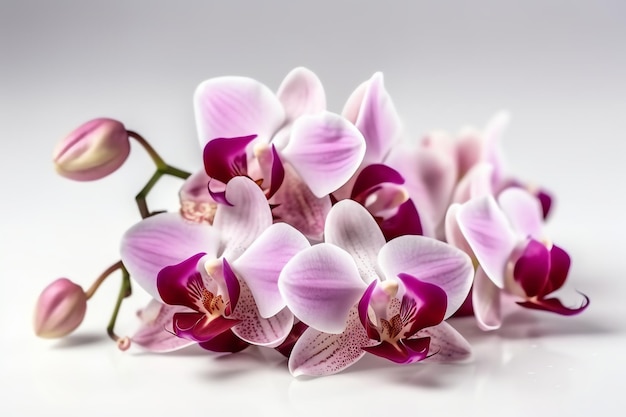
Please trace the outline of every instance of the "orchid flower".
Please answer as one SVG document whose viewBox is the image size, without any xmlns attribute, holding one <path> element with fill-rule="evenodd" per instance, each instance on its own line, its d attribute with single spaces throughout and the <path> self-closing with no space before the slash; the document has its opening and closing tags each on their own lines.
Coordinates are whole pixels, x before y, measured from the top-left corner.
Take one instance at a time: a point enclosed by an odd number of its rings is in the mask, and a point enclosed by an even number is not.
<svg viewBox="0 0 626 417">
<path fill-rule="evenodd" d="M 478 325 L 484 330 L 493 330 L 501 327 L 501 293 L 508 294 L 518 299 L 517 304 L 527 308 L 543 310 L 563 315 L 572 315 L 580 313 L 588 306 L 589 300 L 585 295 L 580 307 L 570 308 L 563 305 L 560 300 L 550 295 L 564 285 L 570 266 L 570 256 L 561 248 L 553 244 L 545 234 L 542 208 L 540 202 L 531 194 L 520 188 L 510 188 L 503 191 L 497 198 L 488 193 L 471 199 L 462 205 L 455 204 L 450 207 L 447 220 L 448 241 L 474 255 L 478 263 L 473 288 L 472 301 Z"/>
<path fill-rule="evenodd" d="M 510 121 L 510 114 L 505 111 L 500 111 L 489 120 L 482 131 L 471 128 L 464 128 L 459 135 L 456 145 L 456 152 L 459 176 L 459 182 L 454 193 L 453 202 L 460 203 L 467 201 L 471 172 L 482 164 L 488 164 L 492 166 L 492 172 L 490 181 L 494 196 L 508 188 L 516 187 L 525 189 L 536 197 L 541 205 L 543 218 L 547 218 L 551 208 L 553 199 L 551 195 L 545 190 L 509 176 L 506 172 L 506 166 L 501 147 L 501 139 Z"/>
<path fill-rule="evenodd" d="M 367 351 L 398 363 L 413 363 L 435 354 L 442 360 L 465 358 L 469 353 L 469 344 L 445 320 L 460 306 L 470 288 L 473 270 L 469 257 L 459 250 L 441 242 L 420 236 L 406 235 L 387 242 L 376 222 L 365 208 L 351 200 L 342 200 L 332 207 L 325 224 L 325 242 L 313 246 L 298 253 L 284 267 L 277 283 L 289 309 L 309 327 L 295 344 L 289 360 L 289 369 L 293 375 L 326 375 L 338 372 L 358 361 Z"/>
<path fill-rule="evenodd" d="M 173 314 L 173 333 L 197 342 L 209 342 L 230 329 L 241 340 L 255 345 L 277 346 L 286 338 L 293 324 L 293 316 L 278 293 L 276 281 L 283 266 L 294 254 L 310 245 L 305 237 L 292 227 L 284 223 L 272 224 L 272 215 L 264 194 L 253 181 L 243 176 L 231 179 L 226 187 L 226 197 L 232 205 L 218 205 L 212 225 L 186 222 L 179 214 L 166 213 L 146 218 L 127 231 L 122 242 L 122 260 L 135 280 L 159 302 L 187 307 L 187 311 Z"/>
<path fill-rule="evenodd" d="M 328 195 L 344 184 L 356 171 L 365 153 L 365 140 L 357 128 L 340 115 L 325 111 L 326 103 L 323 87 L 315 74 L 305 68 L 297 68 L 288 74 L 275 95 L 266 85 L 245 77 L 221 77 L 208 80 L 197 86 L 194 101 L 199 138 L 204 151 L 205 170 L 211 179 L 209 188 L 216 201 L 226 202 L 219 185 L 227 183 L 230 178 L 241 175 L 250 177 L 257 182 L 276 206 L 275 216 L 296 227 L 309 237 L 321 239 L 324 219 L 331 205 Z"/>
</svg>

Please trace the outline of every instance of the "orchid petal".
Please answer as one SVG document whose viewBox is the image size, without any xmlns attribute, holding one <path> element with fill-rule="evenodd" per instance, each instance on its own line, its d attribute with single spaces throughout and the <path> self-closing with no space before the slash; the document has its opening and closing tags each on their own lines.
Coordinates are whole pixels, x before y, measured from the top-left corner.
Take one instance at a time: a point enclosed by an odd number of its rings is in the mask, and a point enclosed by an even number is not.
<svg viewBox="0 0 626 417">
<path fill-rule="evenodd" d="M 387 241 L 394 239 L 396 237 L 404 235 L 422 235 L 423 233 L 422 225 L 420 217 L 416 207 L 412 200 L 408 200 L 399 206 L 395 215 L 384 220 L 380 223 L 380 227 Z"/>
<path fill-rule="evenodd" d="M 197 342 L 203 342 L 208 341 L 238 324 L 241 321 L 219 316 L 208 318 L 204 313 L 186 312 L 180 312 L 173 315 L 173 324 L 174 330 L 177 336 Z"/>
<path fill-rule="evenodd" d="M 541 294 L 546 295 L 562 287 L 566 280 L 571 263 L 571 259 L 565 250 L 555 245 L 553 245 L 550 251 L 550 272 L 546 286 L 542 289 Z"/>
<path fill-rule="evenodd" d="M 400 341 L 395 345 L 385 341 L 375 346 L 361 348 L 365 351 L 399 364 L 409 364 L 418 362 L 426 358 L 429 350 L 430 338 L 426 337 L 424 338 L 408 339 Z"/>
<path fill-rule="evenodd" d="M 494 167 L 493 179 L 496 186 L 504 180 L 505 165 L 500 143 L 503 134 L 510 122 L 510 114 L 505 111 L 500 111 L 493 116 L 488 122 L 484 130 L 483 136 L 484 144 L 482 157 L 481 159 Z"/>
<path fill-rule="evenodd" d="M 464 236 L 487 275 L 499 288 L 503 288 L 505 279 L 505 269 L 511 255 L 517 244 L 517 239 L 504 214 L 490 195 L 481 198 L 473 199 L 462 205 L 457 214 L 457 221 Z"/>
<path fill-rule="evenodd" d="M 268 142 L 274 133 L 284 122 L 285 116 L 282 104 L 269 88 L 255 80 L 244 77 L 227 76 L 215 78 L 205 81 L 198 86 L 194 95 L 194 107 L 199 139 L 202 146 L 216 138 L 239 137 L 256 133 L 263 142 Z"/>
<path fill-rule="evenodd" d="M 231 265 L 227 262 L 226 258 L 222 258 L 222 273 L 220 278 L 223 278 L 225 287 L 228 294 L 228 298 L 229 304 L 227 307 L 226 314 L 230 314 L 236 307 L 239 300 L 241 289 L 238 278 L 232 270 Z"/>
<path fill-rule="evenodd" d="M 289 369 L 292 375 L 297 377 L 301 375 L 320 376 L 335 374 L 357 362 L 366 352 L 361 348 L 378 343 L 369 339 L 359 320 L 357 311 L 354 307 L 350 312 L 348 317 L 345 332 L 338 334 L 328 334 L 312 328 L 307 329 L 296 343 L 289 359 Z"/>
<path fill-rule="evenodd" d="M 311 190 L 318 198 L 329 194 L 343 185 L 355 173 L 361 162 L 365 153 L 365 140 L 357 128 L 339 115 L 328 112 L 318 114 L 301 116 L 293 124 L 290 141 L 282 151 L 281 156 L 291 164 Z"/>
<path fill-rule="evenodd" d="M 515 264 L 513 272 L 513 276 L 515 280 L 522 288 L 528 297 L 534 297 L 541 294 L 541 292 L 548 282 L 548 278 L 550 271 L 550 253 L 544 244 L 534 240 L 530 240 L 524 249 L 522 254 Z"/>
<path fill-rule="evenodd" d="M 492 183 L 493 168 L 490 164 L 480 163 L 470 169 L 465 176 L 463 176 L 456 187 L 453 198 L 453 202 L 458 203 L 463 203 L 473 198 L 477 198 L 493 194 Z"/>
<path fill-rule="evenodd" d="M 262 190 L 253 181 L 246 177 L 235 177 L 228 182 L 226 189 L 226 198 L 232 205 L 220 205 L 216 212 L 213 225 L 219 230 L 222 237 L 223 251 L 223 256 L 233 261 L 266 229 L 272 224 L 272 214 Z"/>
<path fill-rule="evenodd" d="M 342 110 L 342 116 L 349 120 L 351 123 L 356 124 L 357 119 L 369 84 L 371 80 L 368 80 L 360 84 L 351 94 L 347 100 Z"/>
<path fill-rule="evenodd" d="M 328 333 L 340 333 L 345 329 L 346 319 L 350 310 L 358 301 L 365 290 L 366 286 L 359 276 L 359 272 L 351 255 L 339 248 L 328 243 L 321 243 L 298 253 L 291 260 L 283 269 L 279 278 L 278 287 L 289 308 L 297 317 L 308 325 L 318 330 Z"/>
<path fill-rule="evenodd" d="M 222 137 L 213 139 L 204 146 L 203 154 L 203 158 L 205 170 L 209 177 L 213 178 L 225 184 L 232 178 L 236 176 L 245 176 L 248 174 L 247 161 L 248 156 L 245 148 L 258 136 L 250 135 L 248 136 L 226 138 Z"/>
<path fill-rule="evenodd" d="M 360 275 L 365 284 L 377 279 L 377 257 L 380 250 L 385 244 L 385 238 L 380 228 L 372 216 L 363 206 L 352 200 L 342 200 L 333 206 L 326 219 L 325 232 L 325 241 L 343 249 L 351 255 L 356 263 Z"/>
<path fill-rule="evenodd" d="M 462 178 L 470 171 L 470 169 L 480 162 L 482 155 L 484 145 L 482 133 L 473 127 L 469 127 L 462 130 L 459 134 L 456 143 L 456 147 L 457 161 L 459 169 L 459 177 Z"/>
<path fill-rule="evenodd" d="M 401 316 L 408 315 L 415 308 L 415 317 L 406 333 L 406 337 L 412 337 L 418 330 L 436 325 L 443 321 L 447 306 L 447 296 L 444 290 L 438 286 L 421 280 L 405 273 L 399 273 L 398 278 L 402 283 L 405 289 L 405 293 L 402 298 L 400 310 Z"/>
<path fill-rule="evenodd" d="M 286 339 L 279 345 L 274 348 L 288 359 L 291 355 L 291 353 L 296 342 L 309 327 L 304 323 L 296 319 L 294 324 Z"/>
<path fill-rule="evenodd" d="M 384 183 L 401 184 L 405 182 L 404 178 L 394 169 L 384 164 L 372 164 L 365 167 L 358 175 L 351 192 L 351 198 L 356 200 L 363 194 Z"/>
<path fill-rule="evenodd" d="M 469 255 L 470 257 L 473 256 L 473 252 L 462 233 L 458 223 L 457 216 L 461 205 L 457 203 L 450 205 L 446 214 L 445 221 L 445 237 L 447 242 L 453 246 L 458 248 Z"/>
<path fill-rule="evenodd" d="M 517 302 L 518 305 L 526 308 L 546 311 L 565 316 L 571 316 L 579 314 L 587 308 L 590 301 L 588 296 L 581 294 L 584 297 L 580 307 L 568 307 L 563 305 L 561 301 L 556 298 L 540 299 L 532 301 L 521 302 Z"/>
<path fill-rule="evenodd" d="M 165 305 L 153 299 L 148 304 L 139 314 L 142 323 L 138 330 L 131 338 L 132 343 L 137 345 L 149 351 L 162 353 L 175 351 L 186 347 L 196 343 L 187 339 L 177 337 L 171 329 L 174 314 L 185 311 L 189 311 L 187 307 Z"/>
<path fill-rule="evenodd" d="M 359 319 L 362 325 L 366 330 L 367 334 L 370 339 L 374 339 L 380 341 L 380 335 L 377 328 L 372 322 L 369 316 L 369 309 L 373 294 L 379 282 L 380 281 L 372 281 L 367 288 L 363 295 L 359 301 L 357 308 Z"/>
<path fill-rule="evenodd" d="M 277 96 L 285 109 L 287 121 L 292 121 L 304 114 L 313 114 L 325 110 L 326 106 L 326 98 L 323 86 L 317 75 L 308 69 L 303 67 L 299 67 L 294 69 L 285 77 L 277 91 Z"/>
<path fill-rule="evenodd" d="M 237 273 L 247 284 L 257 304 L 261 317 L 267 318 L 275 315 L 286 306 L 278 290 L 277 284 L 280 273 L 289 260 L 300 251 L 310 247 L 308 240 L 298 231 L 285 223 L 277 223 L 265 230 L 252 244 L 233 264 Z"/>
<path fill-rule="evenodd" d="M 551 194 L 547 191 L 539 189 L 536 193 L 537 198 L 540 202 L 542 209 L 543 216 L 544 220 L 547 219 L 553 204 L 553 198 Z"/>
<path fill-rule="evenodd" d="M 199 343 L 199 346 L 210 351 L 220 353 L 237 353 L 247 348 L 250 344 L 242 340 L 235 335 L 232 330 L 229 329 L 219 334 L 207 341 Z"/>
<path fill-rule="evenodd" d="M 235 335 L 247 342 L 256 345 L 270 347 L 275 347 L 280 345 L 288 336 L 293 326 L 294 320 L 293 314 L 286 308 L 282 310 L 277 314 L 268 318 L 261 317 L 254 298 L 248 286 L 242 280 L 241 287 L 240 301 L 231 316 L 238 319 L 242 322 L 232 329 Z"/>
<path fill-rule="evenodd" d="M 455 329 L 451 325 L 446 322 L 442 322 L 436 326 L 420 330 L 415 337 L 430 337 L 430 344 L 429 357 L 424 361 L 433 362 L 446 362 L 468 360 L 471 356 L 471 347 L 467 340 Z"/>
<path fill-rule="evenodd" d="M 364 137 L 366 142 L 366 151 L 364 159 L 365 164 L 382 162 L 388 153 L 391 147 L 399 138 L 401 127 L 401 122 L 394 105 L 389 95 L 384 86 L 383 74 L 379 72 L 372 76 L 367 85 L 355 124 Z"/>
<path fill-rule="evenodd" d="M 378 263 L 387 278 L 395 277 L 403 273 L 416 277 L 421 281 L 435 285 L 444 290 L 448 298 L 448 304 L 446 309 L 445 318 L 450 317 L 461 305 L 465 299 L 471 287 L 473 276 L 473 268 L 470 258 L 464 252 L 445 243 L 427 237 L 410 235 L 405 235 L 394 239 L 387 243 L 381 250 L 378 257 Z"/>
<path fill-rule="evenodd" d="M 544 238 L 543 225 L 543 213 L 540 201 L 537 198 L 521 188 L 512 187 L 505 190 L 499 194 L 498 199 L 499 206 L 505 214 L 511 225 L 517 233 L 525 238 L 540 239 Z"/>
<path fill-rule="evenodd" d="M 489 278 L 485 273 L 483 269 L 479 266 L 476 271 L 473 288 L 472 297 L 472 301 L 475 318 L 480 329 L 487 331 L 498 329 L 501 325 L 501 301 L 500 290 Z"/>
<path fill-rule="evenodd" d="M 275 205 L 272 211 L 274 216 L 279 220 L 291 225 L 301 232 L 310 239 L 317 240 L 322 240 L 325 220 L 331 208 L 331 202 L 329 197 L 325 196 L 321 198 L 316 197 L 298 175 L 289 163 L 284 165 L 285 173 L 283 185 L 278 190 L 271 200 L 272 205 Z"/>
<path fill-rule="evenodd" d="M 157 286 L 161 297 L 165 303 L 172 305 L 181 305 L 199 311 L 198 303 L 202 300 L 202 290 L 206 288 L 201 275 L 198 269 L 198 263 L 206 254 L 200 253 L 189 258 L 178 264 L 165 267 L 158 273 L 157 280 Z"/>
<path fill-rule="evenodd" d="M 177 213 L 162 213 L 145 219 L 134 225 L 124 234 L 121 244 L 121 257 L 124 264 L 133 279 L 154 298 L 161 301 L 157 286 L 157 276 L 160 270 L 167 266 L 176 264 L 199 252 L 205 252 L 211 256 L 216 256 L 219 244 L 219 236 L 215 229 L 208 225 L 187 222 Z"/>
</svg>

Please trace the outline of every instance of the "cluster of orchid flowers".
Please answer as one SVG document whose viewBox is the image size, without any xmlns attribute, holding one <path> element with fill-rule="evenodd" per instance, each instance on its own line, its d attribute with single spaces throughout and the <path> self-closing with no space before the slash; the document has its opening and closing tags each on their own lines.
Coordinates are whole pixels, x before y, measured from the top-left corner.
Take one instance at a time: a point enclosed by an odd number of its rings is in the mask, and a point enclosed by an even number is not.
<svg viewBox="0 0 626 417">
<path fill-rule="evenodd" d="M 286 76 L 276 93 L 262 83 L 246 77 L 220 77 L 207 80 L 197 87 L 193 102 L 205 169 L 191 175 L 165 163 L 144 138 L 113 119 L 95 119 L 77 128 L 60 143 L 53 158 L 59 174 L 80 181 L 101 179 L 122 165 L 130 152 L 130 137 L 138 141 L 154 159 L 157 170 L 136 198 L 143 218 L 122 236 L 120 261 L 103 273 L 88 291 L 64 278 L 54 281 L 39 297 L 34 328 L 41 337 L 62 337 L 77 328 L 86 312 L 86 302 L 105 278 L 118 269 L 123 272 L 123 283 L 108 332 L 124 351 L 132 344 L 154 352 L 167 352 L 195 344 L 213 352 L 238 352 L 252 345 L 274 348 L 287 356 L 292 375 L 329 375 L 345 369 L 369 352 L 397 363 L 465 360 L 470 354 L 470 343 L 445 320 L 455 315 L 473 315 L 481 330 L 495 330 L 501 326 L 504 302 L 568 316 L 582 312 L 590 302 L 585 295 L 579 307 L 568 307 L 552 294 L 564 285 L 570 265 L 570 256 L 547 237 L 544 225 L 552 204 L 549 194 L 507 174 L 498 145 L 508 119 L 505 113 L 497 114 L 483 130 L 469 129 L 454 137 L 441 133 L 428 134 L 421 142 L 405 139 L 400 121 L 379 72 L 359 86 L 348 99 L 341 114 L 327 111 L 324 88 L 317 76 L 306 68 L 296 68 Z M 131 278 L 154 298 L 140 313 L 141 327 L 132 337 L 118 337 L 113 329 L 122 299 L 130 294 Z M 179 212 L 150 212 L 144 198 L 163 174 L 183 178 Z"/>
</svg>

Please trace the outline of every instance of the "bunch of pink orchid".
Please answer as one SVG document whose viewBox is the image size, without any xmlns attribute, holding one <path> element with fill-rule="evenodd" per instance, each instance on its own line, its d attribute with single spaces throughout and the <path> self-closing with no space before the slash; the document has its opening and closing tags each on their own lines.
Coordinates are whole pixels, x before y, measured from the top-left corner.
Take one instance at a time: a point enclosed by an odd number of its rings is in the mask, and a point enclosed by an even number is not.
<svg viewBox="0 0 626 417">
<path fill-rule="evenodd" d="M 579 314 L 589 305 L 587 296 L 575 309 L 566 306 L 552 294 L 564 285 L 570 266 L 570 256 L 547 237 L 544 224 L 552 203 L 549 194 L 505 173 L 498 143 L 508 118 L 501 112 L 482 130 L 466 130 L 456 137 L 431 133 L 420 142 L 405 139 L 400 121 L 379 72 L 356 88 L 340 114 L 327 111 L 325 92 L 316 74 L 304 68 L 296 68 L 286 76 L 276 93 L 258 81 L 243 77 L 218 77 L 199 84 L 193 102 L 205 169 L 192 175 L 166 164 L 142 136 L 112 119 L 95 119 L 77 128 L 60 143 L 53 158 L 59 174 L 78 181 L 97 180 L 115 171 L 129 157 L 131 137 L 143 145 L 155 161 L 156 171 L 136 198 L 143 219 L 123 234 L 120 260 L 102 274 L 88 291 L 64 278 L 54 281 L 39 297 L 34 328 L 41 337 L 64 337 L 80 325 L 88 300 L 103 280 L 116 270 L 122 270 L 123 282 L 108 332 L 124 351 L 132 344 L 161 353 L 195 344 L 214 352 L 238 352 L 252 345 L 275 348 L 288 357 L 292 375 L 328 375 L 347 368 L 368 352 L 401 364 L 428 361 L 465 360 L 470 354 L 470 344 L 445 320 L 452 316 L 473 314 L 480 329 L 493 331 L 501 326 L 504 303 L 565 315 Z M 140 314 L 141 328 L 131 337 L 118 337 L 113 330 L 121 301 L 130 294 L 131 278 L 154 298 Z M 186 179 L 180 191 L 180 210 L 174 213 L 150 212 L 144 198 L 163 174 Z"/>
</svg>

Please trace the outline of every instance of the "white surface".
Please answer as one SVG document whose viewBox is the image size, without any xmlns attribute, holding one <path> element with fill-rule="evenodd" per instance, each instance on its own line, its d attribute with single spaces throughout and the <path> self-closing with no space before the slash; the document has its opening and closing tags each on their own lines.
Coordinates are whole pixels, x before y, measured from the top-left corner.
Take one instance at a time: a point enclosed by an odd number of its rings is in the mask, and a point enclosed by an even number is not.
<svg viewBox="0 0 626 417">
<path fill-rule="evenodd" d="M 577 3 L 566 1 L 486 1 L 460 6 L 397 2 L 392 6 L 349 1 L 333 6 L 336 2 L 249 4 L 233 1 L 219 7 L 205 2 L 186 2 L 185 7 L 153 2 L 105 2 L 101 3 L 5 1 L 0 5 L 0 173 L 3 195 L 1 210 L 0 312 L 2 415 L 80 415 L 107 416 L 133 411 L 152 416 L 234 413 L 238 415 L 397 415 L 406 413 L 424 415 L 621 415 L 626 404 L 623 394 L 626 338 L 625 224 L 623 220 L 626 128 L 626 6 L 618 0 Z M 49 159 L 55 142 L 81 122 L 97 116 L 115 117 L 145 135 L 170 164 L 191 170 L 201 166 L 191 103 L 194 86 L 208 77 L 230 74 L 250 75 L 275 88 L 292 66 L 305 65 L 317 72 L 327 88 L 330 108 L 338 112 L 351 90 L 379 69 L 409 131 L 417 137 L 433 127 L 457 131 L 465 123 L 483 124 L 499 107 L 509 108 L 514 118 L 503 143 L 514 174 L 542 184 L 556 193 L 557 203 L 550 225 L 553 238 L 574 257 L 567 290 L 588 293 L 592 303 L 584 314 L 570 318 L 522 310 L 507 319 L 501 331 L 484 335 L 469 319 L 452 322 L 473 344 L 476 354 L 471 364 L 395 366 L 371 356 L 340 375 L 310 380 L 293 380 L 279 354 L 255 349 L 234 356 L 217 358 L 199 350 L 161 356 L 118 352 L 103 333 L 118 285 L 112 278 L 90 303 L 87 319 L 74 335 L 62 341 L 37 340 L 31 333 L 32 308 L 39 291 L 52 279 L 65 275 L 87 287 L 99 272 L 118 259 L 118 241 L 123 231 L 138 219 L 132 198 L 151 174 L 150 161 L 137 145 L 121 171 L 98 183 L 74 183 L 55 176 Z M 177 180 L 165 181 L 150 202 L 153 208 L 175 207 Z M 131 332 L 136 325 L 134 310 L 143 304 L 145 294 L 140 292 L 124 306 L 118 332 Z"/>
</svg>

